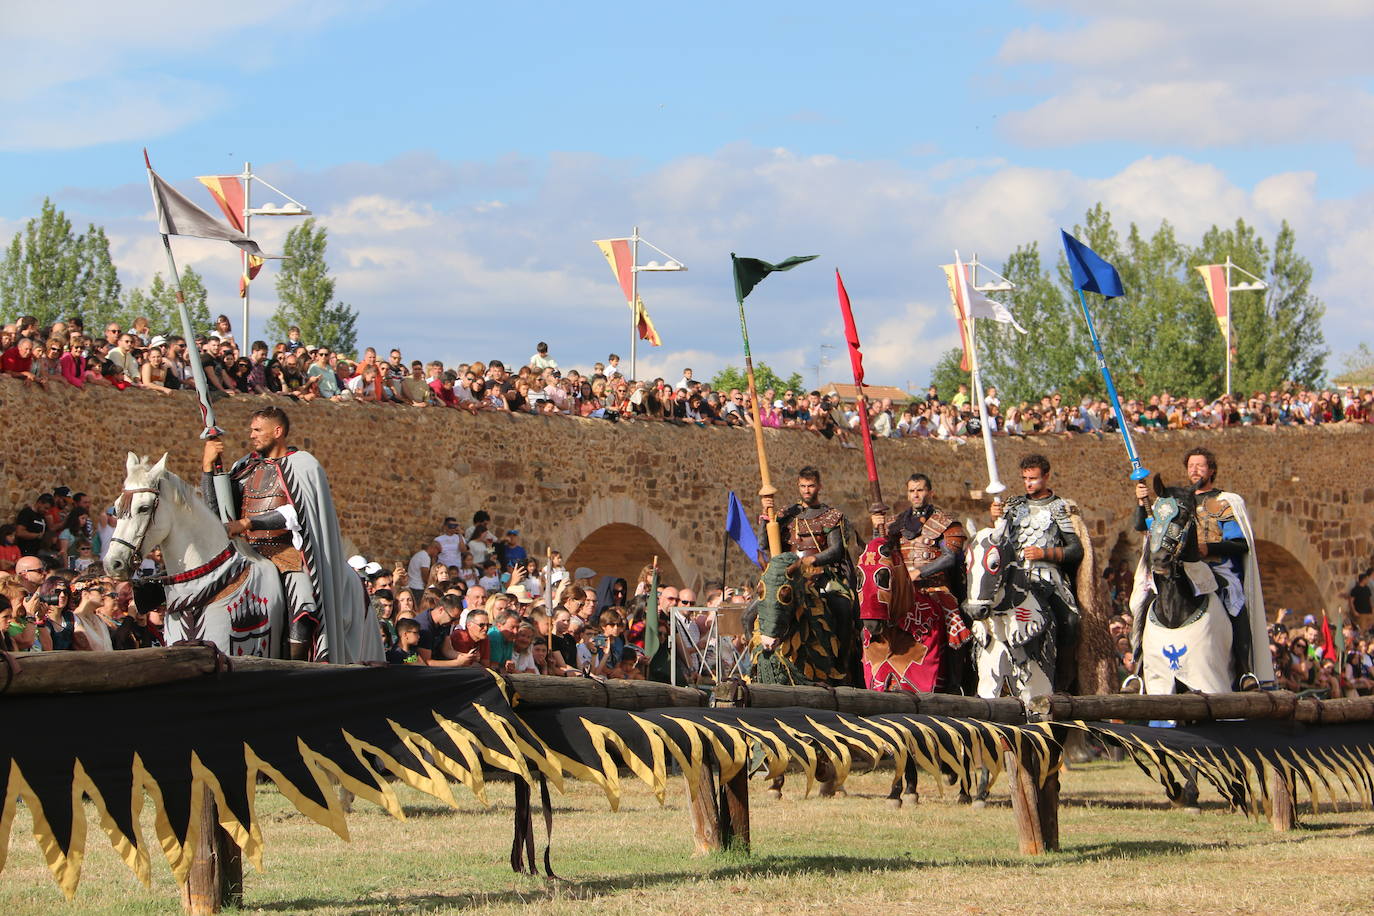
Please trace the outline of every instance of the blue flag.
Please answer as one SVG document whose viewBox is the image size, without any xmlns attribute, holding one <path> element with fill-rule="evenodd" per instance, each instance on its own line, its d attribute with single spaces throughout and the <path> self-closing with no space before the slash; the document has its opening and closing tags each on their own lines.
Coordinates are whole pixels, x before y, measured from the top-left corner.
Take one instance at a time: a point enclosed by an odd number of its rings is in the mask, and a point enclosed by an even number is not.
<svg viewBox="0 0 1374 916">
<path fill-rule="evenodd" d="M 1075 289 L 1098 293 L 1107 299 L 1122 296 L 1124 292 L 1120 277 L 1115 267 L 1106 261 L 1090 248 L 1061 229 L 1062 238 Z"/>
<path fill-rule="evenodd" d="M 730 538 L 734 540 L 756 566 L 761 566 L 759 559 L 760 548 L 757 537 L 746 511 L 734 492 L 730 490 L 727 512 L 726 531 Z"/>
</svg>

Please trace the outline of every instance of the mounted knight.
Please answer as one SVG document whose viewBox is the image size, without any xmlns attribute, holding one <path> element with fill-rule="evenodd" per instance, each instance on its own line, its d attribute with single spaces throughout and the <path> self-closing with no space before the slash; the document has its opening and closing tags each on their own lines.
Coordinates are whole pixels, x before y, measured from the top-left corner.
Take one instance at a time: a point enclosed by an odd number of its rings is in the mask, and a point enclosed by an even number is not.
<svg viewBox="0 0 1374 916">
<path fill-rule="evenodd" d="M 791 601 L 781 603 L 788 609 L 777 617 L 779 628 L 799 614 L 810 622 L 799 628 L 789 628 L 785 639 L 781 628 L 772 633 L 761 624 L 771 616 L 764 611 L 765 596 L 761 596 L 755 667 L 765 680 L 770 677 L 765 670 L 773 665 L 769 655 L 783 650 L 782 662 L 803 672 L 804 681 L 789 673 L 788 680 L 836 685 L 857 682 L 857 601 L 853 560 L 848 549 L 853 531 L 843 512 L 820 502 L 821 474 L 816 468 L 807 466 L 798 471 L 799 501 L 778 513 L 782 552 L 770 559 L 768 570 L 790 581 Z M 762 497 L 766 517 L 773 512 L 772 496 Z M 766 528 L 760 531 L 760 543 L 767 543 Z"/>
<path fill-rule="evenodd" d="M 1191 557 L 1193 577 L 1202 583 L 1193 588 L 1199 594 L 1216 591 L 1230 623 L 1230 689 L 1245 689 L 1272 682 L 1274 677 L 1267 636 L 1267 627 L 1253 530 L 1245 502 L 1237 493 L 1221 490 L 1216 484 L 1218 464 L 1215 454 L 1205 448 L 1193 448 L 1183 458 L 1192 493 L 1181 505 L 1194 516 L 1197 557 Z M 1142 481 L 1136 484 L 1137 507 L 1134 526 L 1137 531 L 1154 533 L 1156 508 L 1171 506 Z M 1144 626 L 1146 603 L 1155 590 L 1146 559 L 1151 549 L 1148 537 L 1132 596 L 1137 635 Z M 1199 572 L 1208 569 L 1216 583 L 1214 589 Z"/>
<path fill-rule="evenodd" d="M 925 692 L 961 690 L 964 669 L 961 650 L 971 636 L 959 609 L 965 593 L 963 556 L 966 534 L 962 524 L 933 504 L 934 488 L 928 476 L 916 472 L 907 481 L 908 507 L 894 519 L 876 514 L 872 519 L 876 531 L 884 532 L 870 542 L 860 556 L 860 607 L 865 683 L 871 690 L 905 689 Z"/>
<path fill-rule="evenodd" d="M 1031 454 L 1019 461 L 1024 493 L 1007 501 L 1004 506 L 995 502 L 990 513 L 994 521 L 1005 518 L 1006 563 L 1019 562 L 1026 575 L 1027 586 L 1053 617 L 1056 647 L 1053 686 L 1056 692 L 1071 692 L 1079 686 L 1078 657 L 1083 603 L 1094 601 L 1093 563 L 1090 544 L 1078 505 L 1052 492 L 1050 463 L 1043 455 Z"/>
</svg>

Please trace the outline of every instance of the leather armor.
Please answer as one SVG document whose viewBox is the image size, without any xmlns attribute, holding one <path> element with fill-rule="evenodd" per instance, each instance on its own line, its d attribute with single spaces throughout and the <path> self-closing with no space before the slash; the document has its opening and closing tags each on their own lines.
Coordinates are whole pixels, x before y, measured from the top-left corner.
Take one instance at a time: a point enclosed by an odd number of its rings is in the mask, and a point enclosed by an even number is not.
<svg viewBox="0 0 1374 916">
<path fill-rule="evenodd" d="M 787 533 L 788 547 L 801 556 L 816 556 L 828 547 L 828 531 L 842 524 L 843 516 L 840 510 L 828 507 L 820 510 L 804 510 L 798 513 L 788 521 Z"/>
<path fill-rule="evenodd" d="M 291 504 L 278 464 L 269 460 L 250 461 L 240 472 L 237 481 L 241 488 L 241 505 L 243 516 L 251 523 L 254 518 Z M 259 530 L 250 528 L 244 535 L 254 549 L 261 555 L 271 560 L 283 573 L 303 569 L 299 551 L 293 545 L 292 532 L 286 528 Z"/>
<path fill-rule="evenodd" d="M 925 519 L 919 532 L 902 531 L 900 546 L 903 559 L 913 581 L 921 588 L 950 588 L 949 573 L 939 572 L 925 578 L 921 577 L 921 570 L 945 554 L 941 544 L 957 552 L 962 550 L 966 536 L 963 526 L 941 510 L 936 509 Z"/>
<path fill-rule="evenodd" d="M 1235 520 L 1234 510 L 1228 501 L 1217 497 L 1211 497 L 1199 501 L 1197 508 L 1198 534 L 1199 540 L 1209 545 L 1219 543 L 1225 539 L 1222 530 L 1222 524 Z"/>
</svg>

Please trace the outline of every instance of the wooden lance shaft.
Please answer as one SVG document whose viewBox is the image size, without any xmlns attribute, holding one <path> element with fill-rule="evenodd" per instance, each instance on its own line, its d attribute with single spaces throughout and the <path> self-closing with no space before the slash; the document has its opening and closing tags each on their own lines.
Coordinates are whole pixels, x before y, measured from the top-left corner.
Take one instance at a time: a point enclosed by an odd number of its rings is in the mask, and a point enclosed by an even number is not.
<svg viewBox="0 0 1374 916">
<path fill-rule="evenodd" d="M 771 482 L 771 476 L 767 460 L 761 420 L 761 407 L 757 393 L 754 370 L 748 348 L 746 331 L 745 362 L 748 391 L 752 407 L 754 434 L 760 472 L 761 484 L 759 491 L 760 499 L 764 502 L 767 519 L 766 529 L 770 557 L 782 553 L 781 535 L 774 498 L 777 491 Z M 742 329 L 744 322 L 743 307 L 741 302 L 740 312 Z"/>
</svg>

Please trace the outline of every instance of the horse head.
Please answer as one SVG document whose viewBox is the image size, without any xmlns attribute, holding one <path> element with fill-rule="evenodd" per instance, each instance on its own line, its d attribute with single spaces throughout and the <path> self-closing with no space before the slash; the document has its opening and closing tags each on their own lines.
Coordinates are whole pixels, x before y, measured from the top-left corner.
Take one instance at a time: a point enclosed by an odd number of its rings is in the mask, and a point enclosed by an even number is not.
<svg viewBox="0 0 1374 916">
<path fill-rule="evenodd" d="M 993 527 L 980 529 L 970 540 L 966 552 L 966 560 L 968 575 L 968 593 L 963 608 L 973 620 L 985 619 L 991 614 L 1002 590 L 1006 571 L 1011 568 L 1014 555 L 1012 548 L 1006 541 L 1006 522 L 1000 518 Z"/>
<path fill-rule="evenodd" d="M 1173 578 L 1180 573 L 1183 563 L 1200 559 L 1197 542 L 1196 497 L 1192 489 L 1185 487 L 1166 487 L 1160 475 L 1156 474 L 1152 480 L 1156 496 L 1150 511 L 1151 519 L 1148 538 L 1149 561 L 1151 572 L 1158 576 Z"/>
<path fill-rule="evenodd" d="M 802 599 L 804 588 L 801 559 L 796 553 L 786 552 L 771 557 L 761 576 L 756 603 L 760 631 L 765 635 L 780 638 L 790 634 L 797 619 L 798 602 Z"/>
<path fill-rule="evenodd" d="M 129 452 L 126 463 L 126 478 L 117 505 L 117 519 L 115 529 L 104 557 L 105 570 L 116 579 L 129 579 L 137 569 L 146 552 L 161 544 L 168 534 L 170 524 L 164 514 L 158 512 L 165 485 L 171 478 L 166 472 L 167 453 L 156 463 Z"/>
</svg>

